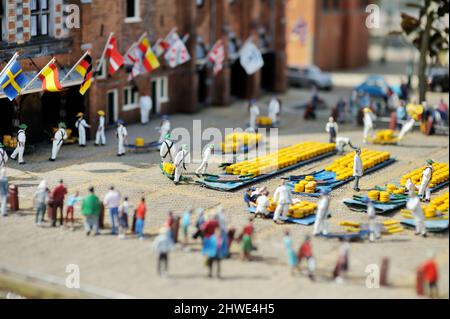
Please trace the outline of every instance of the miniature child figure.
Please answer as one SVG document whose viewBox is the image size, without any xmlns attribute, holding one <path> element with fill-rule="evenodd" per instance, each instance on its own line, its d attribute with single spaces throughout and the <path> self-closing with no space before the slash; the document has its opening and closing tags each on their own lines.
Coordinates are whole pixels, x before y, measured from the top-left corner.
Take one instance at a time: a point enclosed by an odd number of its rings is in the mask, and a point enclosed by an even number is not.
<svg viewBox="0 0 450 319">
<path fill-rule="evenodd" d="M 285 235 L 283 239 L 284 244 L 287 252 L 288 260 L 288 264 L 291 269 L 291 275 L 294 276 L 296 271 L 298 268 L 298 261 L 297 256 L 293 248 L 293 243 L 290 234 L 289 230 L 285 230 Z"/>
<path fill-rule="evenodd" d="M 79 197 L 79 193 L 78 191 L 73 194 L 74 195 L 69 196 L 67 202 L 66 214 L 65 223 L 67 227 L 69 219 L 70 218 L 72 229 L 74 226 L 74 206 L 82 199 Z"/>
<path fill-rule="evenodd" d="M 308 234 L 305 238 L 305 240 L 302 245 L 301 245 L 297 255 L 298 261 L 298 267 L 300 267 L 302 259 L 306 258 L 308 266 L 308 273 L 309 277 L 312 281 L 314 280 L 315 262 L 312 251 L 311 238 Z"/>
<path fill-rule="evenodd" d="M 160 228 L 159 235 L 155 239 L 153 243 L 153 249 L 158 255 L 157 271 L 159 276 L 166 276 L 168 271 L 168 264 L 169 254 L 173 247 L 173 242 L 170 238 L 169 234 L 170 230 L 166 227 Z M 161 268 L 164 263 L 164 270 Z"/>
<path fill-rule="evenodd" d="M 246 261 L 250 261 L 251 259 L 251 252 L 254 248 L 253 243 L 253 235 L 254 231 L 253 222 L 253 218 L 250 218 L 248 223 L 244 228 L 242 232 L 241 239 L 241 256 L 242 260 Z"/>
<path fill-rule="evenodd" d="M 140 203 L 136 210 L 136 235 L 138 236 L 139 240 L 144 240 L 144 225 L 146 213 L 147 209 L 146 210 L 145 198 L 142 198 Z"/>
<path fill-rule="evenodd" d="M 126 233 L 128 229 L 128 214 L 130 207 L 129 200 L 128 202 L 128 197 L 125 197 L 123 202 L 119 209 L 118 224 L 119 222 L 119 239 L 123 240 L 126 239 Z"/>
</svg>

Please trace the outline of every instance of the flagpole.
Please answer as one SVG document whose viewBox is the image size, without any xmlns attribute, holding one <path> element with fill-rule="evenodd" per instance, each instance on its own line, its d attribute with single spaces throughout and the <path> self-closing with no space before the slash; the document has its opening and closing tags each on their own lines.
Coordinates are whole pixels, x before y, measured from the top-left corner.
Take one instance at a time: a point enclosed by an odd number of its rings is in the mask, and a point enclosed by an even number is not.
<svg viewBox="0 0 450 319">
<path fill-rule="evenodd" d="M 104 49 L 98 64 L 98 66 L 102 67 L 102 66 L 106 52 L 108 48 L 108 46 L 110 42 L 110 41 L 114 35 L 114 32 L 111 32 L 109 36 Z M 96 74 L 95 79 L 97 76 L 97 72 L 95 72 Z"/>
<path fill-rule="evenodd" d="M 4 73 L 7 69 L 8 69 L 11 64 L 19 55 L 16 51 L 15 54 L 13 56 L 6 65 L 0 73 L 0 78 Z"/>
<path fill-rule="evenodd" d="M 62 84 L 75 69 L 79 64 L 90 52 L 89 50 L 87 51 L 83 54 L 83 55 L 69 71 L 65 76 L 60 82 Z"/>
<path fill-rule="evenodd" d="M 28 82 L 26 86 L 21 90 L 21 95 L 23 91 L 24 93 L 26 89 L 40 76 L 43 70 L 56 60 L 57 59 L 53 58 L 47 63 L 47 65 L 42 68 L 32 80 Z"/>
<path fill-rule="evenodd" d="M 167 40 L 169 36 L 175 32 L 176 32 L 177 28 L 178 27 L 174 27 L 167 35 L 165 38 L 165 40 Z"/>
</svg>

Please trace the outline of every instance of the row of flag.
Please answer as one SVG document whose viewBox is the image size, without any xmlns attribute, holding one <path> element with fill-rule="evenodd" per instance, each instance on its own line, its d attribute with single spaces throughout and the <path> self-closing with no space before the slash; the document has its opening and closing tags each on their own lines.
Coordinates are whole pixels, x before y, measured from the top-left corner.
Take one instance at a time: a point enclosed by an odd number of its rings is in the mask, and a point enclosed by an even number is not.
<svg viewBox="0 0 450 319">
<path fill-rule="evenodd" d="M 101 57 L 95 69 L 93 65 L 93 60 L 88 50 L 60 82 L 56 59 L 54 58 L 30 81 L 25 74 L 18 60 L 17 52 L 0 73 L 0 84 L 4 93 L 10 100 L 14 100 L 20 93 L 29 87 L 35 80 L 41 79 L 43 91 L 57 92 L 62 90 L 62 85 L 72 72 L 77 72 L 83 79 L 79 91 L 83 96 L 90 87 L 103 64 L 106 58 L 108 65 L 108 73 L 111 77 L 123 66 L 128 67 L 130 71 L 129 76 L 130 81 L 142 74 L 150 73 L 162 66 L 160 60 L 164 59 L 169 67 L 174 68 L 191 60 L 191 57 L 185 44 L 188 36 L 181 38 L 176 31 L 172 30 L 164 39 L 159 39 L 152 47 L 145 32 L 127 51 L 124 56 L 119 52 L 116 38 L 112 32 L 107 41 Z M 264 64 L 261 52 L 253 42 L 248 40 L 240 50 L 240 63 L 249 75 L 259 70 Z M 223 70 L 226 56 L 225 45 L 222 40 L 218 40 L 207 55 L 207 60 L 213 64 L 213 69 L 215 76 Z"/>
</svg>

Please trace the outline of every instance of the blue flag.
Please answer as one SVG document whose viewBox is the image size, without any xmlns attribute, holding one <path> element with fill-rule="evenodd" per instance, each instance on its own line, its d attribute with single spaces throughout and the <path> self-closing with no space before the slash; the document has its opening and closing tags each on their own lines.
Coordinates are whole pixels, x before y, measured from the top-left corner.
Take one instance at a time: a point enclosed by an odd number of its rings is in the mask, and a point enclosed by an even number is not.
<svg viewBox="0 0 450 319">
<path fill-rule="evenodd" d="M 20 93 L 23 88 L 27 84 L 28 80 L 23 71 L 19 63 L 15 59 L 10 65 L 4 72 L 0 80 L 0 84 L 2 88 L 4 93 L 11 101 L 15 99 Z"/>
</svg>

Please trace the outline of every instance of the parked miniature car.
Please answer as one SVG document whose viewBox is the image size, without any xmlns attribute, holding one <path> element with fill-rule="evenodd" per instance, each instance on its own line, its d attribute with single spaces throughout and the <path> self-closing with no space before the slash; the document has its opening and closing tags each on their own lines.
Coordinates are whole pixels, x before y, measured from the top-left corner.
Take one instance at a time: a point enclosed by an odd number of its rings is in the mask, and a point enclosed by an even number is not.
<svg viewBox="0 0 450 319">
<path fill-rule="evenodd" d="M 356 91 L 366 93 L 375 98 L 386 99 L 388 95 L 389 88 L 400 97 L 402 96 L 401 89 L 397 86 L 390 86 L 387 82 L 384 77 L 377 75 L 373 75 L 365 79 L 367 80 L 355 88 Z"/>
<path fill-rule="evenodd" d="M 448 68 L 440 67 L 432 67 L 427 71 L 428 81 L 428 86 L 431 91 L 438 92 L 449 92 L 449 72 Z"/>
<path fill-rule="evenodd" d="M 319 67 L 313 65 L 309 65 L 304 67 L 294 66 L 288 67 L 288 81 L 290 86 L 309 87 L 315 86 L 319 89 L 324 90 L 331 90 L 333 86 L 331 75 L 328 73 L 322 72 Z"/>
</svg>

